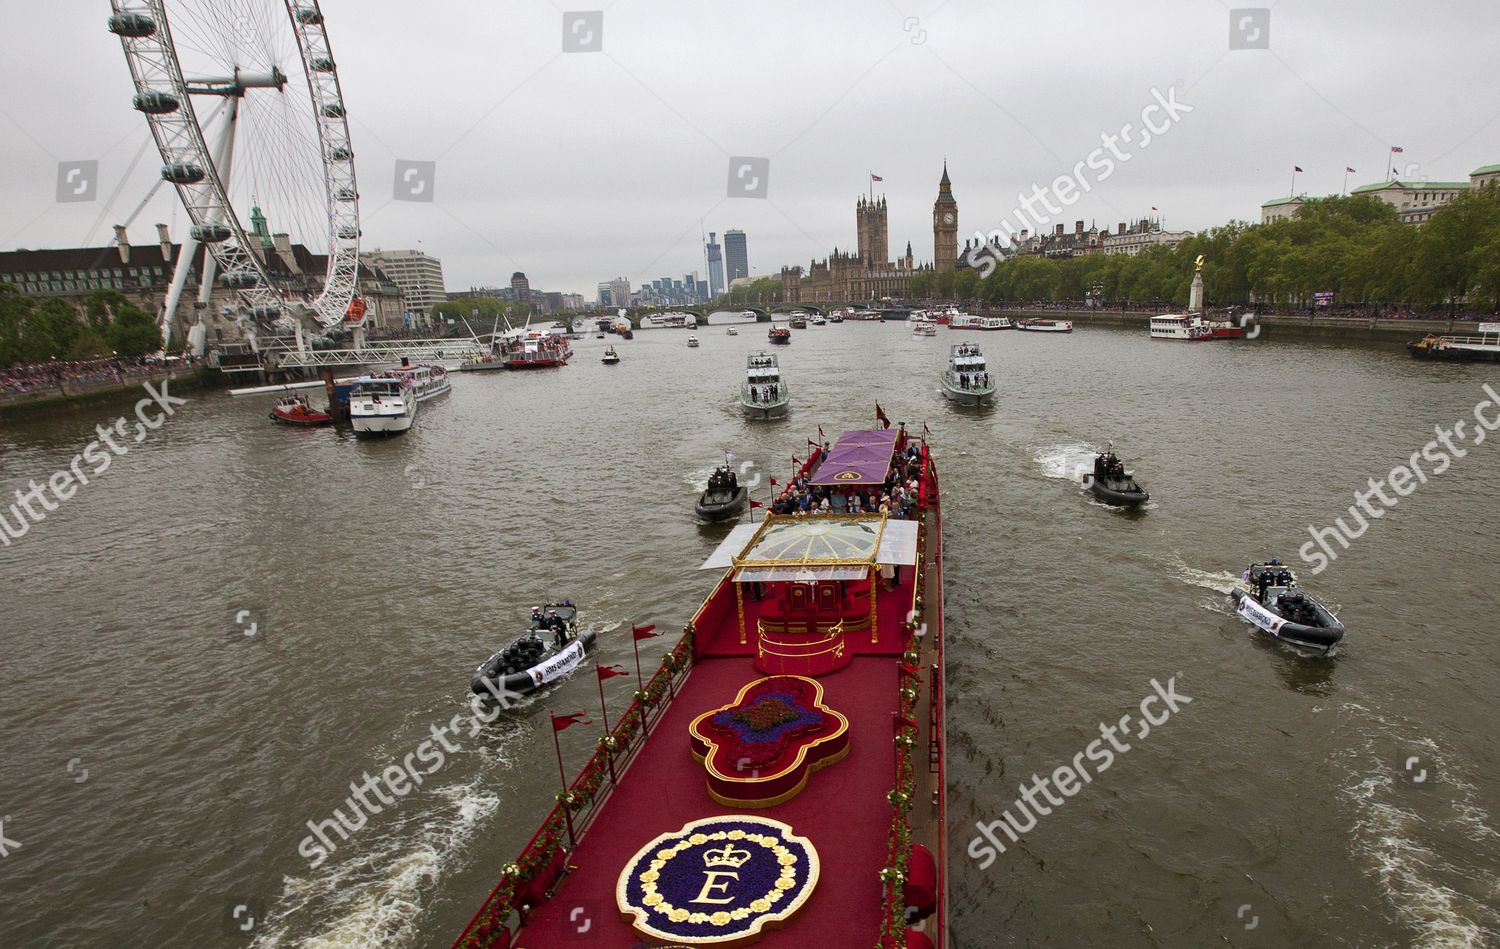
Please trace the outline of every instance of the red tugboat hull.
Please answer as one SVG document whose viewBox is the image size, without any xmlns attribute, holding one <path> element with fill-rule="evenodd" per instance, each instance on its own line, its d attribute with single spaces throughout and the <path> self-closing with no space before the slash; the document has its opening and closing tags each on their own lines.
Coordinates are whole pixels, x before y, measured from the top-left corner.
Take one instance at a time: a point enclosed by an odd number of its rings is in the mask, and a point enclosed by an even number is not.
<svg viewBox="0 0 1500 949">
<path fill-rule="evenodd" d="M 757 948 L 950 946 L 947 923 L 945 749 L 941 526 L 937 473 L 927 446 L 900 430 L 846 431 L 831 450 L 816 448 L 795 474 L 834 492 L 849 486 L 880 493 L 897 472 L 914 490 L 909 519 L 873 514 L 771 515 L 733 531 L 702 567 L 723 572 L 671 649 L 657 647 L 651 627 L 638 627 L 635 637 L 644 664 L 666 654 L 633 703 L 610 709 L 607 734 L 598 717 L 553 716 L 561 756 L 573 765 L 593 752 L 539 830 L 490 893 L 455 946 L 468 949 L 573 947 L 585 920 L 601 946 L 757 943 Z M 794 652 L 805 673 L 764 671 L 776 650 Z"/>
<path fill-rule="evenodd" d="M 276 423 L 294 427 L 320 427 L 334 424 L 333 415 L 323 411 L 307 408 L 300 410 L 279 405 L 270 412 L 270 418 Z"/>
</svg>

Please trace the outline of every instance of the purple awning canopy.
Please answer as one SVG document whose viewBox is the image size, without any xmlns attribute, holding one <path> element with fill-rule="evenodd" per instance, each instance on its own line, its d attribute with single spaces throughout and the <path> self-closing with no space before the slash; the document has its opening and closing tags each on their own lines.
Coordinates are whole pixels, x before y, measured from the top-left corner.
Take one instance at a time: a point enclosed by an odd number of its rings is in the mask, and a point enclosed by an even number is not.
<svg viewBox="0 0 1500 949">
<path fill-rule="evenodd" d="M 889 473 L 895 445 L 900 433 L 890 428 L 845 432 L 822 460 L 810 483 L 816 485 L 883 485 Z"/>
</svg>

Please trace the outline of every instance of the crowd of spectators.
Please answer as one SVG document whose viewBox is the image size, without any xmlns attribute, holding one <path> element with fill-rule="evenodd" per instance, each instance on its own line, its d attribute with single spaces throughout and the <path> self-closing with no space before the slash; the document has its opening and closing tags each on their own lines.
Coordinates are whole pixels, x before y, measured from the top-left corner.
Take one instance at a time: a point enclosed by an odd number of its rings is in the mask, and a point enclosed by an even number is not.
<svg viewBox="0 0 1500 949">
<path fill-rule="evenodd" d="M 911 442 L 894 456 L 892 465 L 884 484 L 864 487 L 845 487 L 810 484 L 805 475 L 797 477 L 772 504 L 771 512 L 784 515 L 884 513 L 895 519 L 910 519 L 914 517 L 920 497 L 920 482 L 922 475 L 921 448 L 916 442 Z"/>
<path fill-rule="evenodd" d="M 0 368 L 0 394 L 25 394 L 53 390 L 65 390 L 70 385 L 84 386 L 101 383 L 123 383 L 152 376 L 166 368 L 180 368 L 195 363 L 193 357 L 169 357 L 167 362 L 160 357 L 124 358 L 114 356 L 94 359 L 69 361 L 58 360 Z"/>
</svg>

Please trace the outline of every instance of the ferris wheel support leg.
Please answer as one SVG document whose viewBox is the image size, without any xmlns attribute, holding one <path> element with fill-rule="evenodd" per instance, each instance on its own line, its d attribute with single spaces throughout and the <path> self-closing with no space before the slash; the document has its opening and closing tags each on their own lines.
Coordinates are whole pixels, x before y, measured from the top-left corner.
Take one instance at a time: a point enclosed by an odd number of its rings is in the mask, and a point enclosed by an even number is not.
<svg viewBox="0 0 1500 949">
<path fill-rule="evenodd" d="M 189 236 L 183 240 L 175 267 L 173 277 L 168 289 L 160 320 L 163 350 L 169 345 L 172 326 L 193 260 L 197 252 L 199 242 Z"/>
</svg>

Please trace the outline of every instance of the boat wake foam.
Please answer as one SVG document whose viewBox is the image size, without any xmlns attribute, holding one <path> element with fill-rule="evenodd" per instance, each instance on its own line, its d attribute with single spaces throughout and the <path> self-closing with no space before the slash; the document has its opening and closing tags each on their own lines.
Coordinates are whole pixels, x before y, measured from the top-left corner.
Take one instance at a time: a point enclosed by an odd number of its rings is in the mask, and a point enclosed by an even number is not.
<svg viewBox="0 0 1500 949">
<path fill-rule="evenodd" d="M 280 902 L 272 908 L 263 933 L 252 943 L 252 949 L 264 949 L 292 945 L 309 949 L 341 949 L 372 946 L 397 947 L 417 945 L 416 923 L 443 877 L 478 828 L 486 824 L 500 806 L 500 794 L 480 787 L 489 782 L 481 775 L 470 782 L 432 790 L 420 800 L 408 799 L 381 830 L 369 826 L 346 845 L 352 852 L 337 854 L 325 867 L 301 877 L 284 877 Z M 492 754 L 499 764 L 509 767 L 508 759 Z"/>
<path fill-rule="evenodd" d="M 1032 457 L 1045 476 L 1072 481 L 1081 485 L 1083 476 L 1093 470 L 1093 462 L 1098 450 L 1090 446 L 1078 443 L 1070 443 L 1037 449 Z"/>
<path fill-rule="evenodd" d="M 1400 922 L 1414 932 L 1412 945 L 1426 947 L 1479 947 L 1500 944 L 1500 911 L 1493 898 L 1500 889 L 1500 834 L 1493 829 L 1465 767 L 1431 739 L 1418 735 L 1414 724 L 1389 720 L 1353 702 L 1342 709 L 1351 728 L 1361 730 L 1360 739 L 1343 754 L 1349 771 L 1341 792 L 1354 811 L 1352 853 L 1362 868 L 1376 879 Z"/>
<path fill-rule="evenodd" d="M 1218 592 L 1227 597 L 1233 589 L 1241 584 L 1242 576 L 1226 571 L 1205 571 L 1192 567 L 1178 557 L 1166 563 L 1173 575 L 1183 583 Z"/>
</svg>

